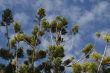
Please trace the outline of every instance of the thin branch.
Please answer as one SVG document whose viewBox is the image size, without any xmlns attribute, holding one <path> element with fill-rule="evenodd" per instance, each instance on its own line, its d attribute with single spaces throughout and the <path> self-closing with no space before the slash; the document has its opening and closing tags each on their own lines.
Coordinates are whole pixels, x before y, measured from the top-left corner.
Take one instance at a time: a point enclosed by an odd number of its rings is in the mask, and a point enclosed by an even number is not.
<svg viewBox="0 0 110 73">
<path fill-rule="evenodd" d="M 7 23 L 6 26 L 6 37 L 8 42 L 7 43 L 8 48 L 10 51 L 9 39 L 8 27 Z"/>
<path fill-rule="evenodd" d="M 50 35 L 52 44 L 53 46 L 53 36 L 50 28 Z"/>
<path fill-rule="evenodd" d="M 106 52 L 108 47 L 108 43 L 106 43 L 106 44 L 103 55 L 102 54 L 102 58 L 98 67 L 98 69 L 97 73 L 99 72 L 101 65 L 105 55 L 106 55 Z"/>
<path fill-rule="evenodd" d="M 19 73 L 18 68 L 18 54 L 19 42 L 17 43 L 16 52 L 16 58 L 15 56 L 16 64 L 16 69 L 15 73 Z"/>
<path fill-rule="evenodd" d="M 80 59 L 75 62 L 72 63 L 75 64 L 85 59 L 86 56 L 87 56 L 93 51 L 96 44 L 96 40 L 93 47 L 86 55 L 83 55 L 82 55 Z M 71 67 L 71 65 L 66 66 L 69 67 Z"/>
<path fill-rule="evenodd" d="M 96 44 L 96 40 L 93 47 L 86 55 L 84 55 L 76 62 L 75 63 L 79 62 L 80 61 L 81 61 L 93 51 Z"/>
</svg>

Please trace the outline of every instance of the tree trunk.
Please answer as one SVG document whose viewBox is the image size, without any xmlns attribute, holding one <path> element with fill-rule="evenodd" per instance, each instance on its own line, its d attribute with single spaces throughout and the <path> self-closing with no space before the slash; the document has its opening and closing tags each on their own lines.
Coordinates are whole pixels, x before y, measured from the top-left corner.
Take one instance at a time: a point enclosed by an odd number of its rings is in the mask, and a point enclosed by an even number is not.
<svg viewBox="0 0 110 73">
<path fill-rule="evenodd" d="M 18 68 L 18 54 L 19 42 L 17 43 L 16 54 L 16 58 L 15 56 L 16 64 L 16 73 L 19 73 Z"/>
<path fill-rule="evenodd" d="M 9 51 L 10 49 L 9 42 L 9 38 L 8 27 L 6 23 L 6 32 L 7 44 Z"/>
<path fill-rule="evenodd" d="M 108 42 L 106 42 L 106 44 L 103 55 L 102 54 L 102 58 L 98 67 L 98 69 L 97 73 L 100 72 L 100 68 L 103 60 L 104 58 L 105 55 L 106 57 L 106 53 L 108 46 Z"/>
</svg>

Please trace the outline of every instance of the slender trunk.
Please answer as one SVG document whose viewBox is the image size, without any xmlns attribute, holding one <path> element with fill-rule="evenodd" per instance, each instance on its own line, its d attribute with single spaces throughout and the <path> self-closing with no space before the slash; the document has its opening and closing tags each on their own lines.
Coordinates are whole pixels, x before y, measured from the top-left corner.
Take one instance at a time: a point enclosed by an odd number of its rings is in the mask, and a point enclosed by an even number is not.
<svg viewBox="0 0 110 73">
<path fill-rule="evenodd" d="M 74 63 L 77 63 L 81 61 L 87 57 L 85 56 L 87 56 L 93 51 L 96 44 L 96 40 L 95 42 L 92 49 L 85 55 L 81 55 L 83 56 L 77 61 Z"/>
<path fill-rule="evenodd" d="M 6 32 L 7 44 L 9 50 L 10 50 L 9 41 L 9 36 L 8 29 L 8 25 L 6 23 Z"/>
<path fill-rule="evenodd" d="M 15 56 L 16 64 L 16 73 L 19 73 L 18 68 L 18 54 L 19 42 L 17 43 L 16 54 L 16 58 Z"/>
<path fill-rule="evenodd" d="M 35 54 L 35 48 L 33 48 L 33 52 L 32 59 L 32 65 L 33 73 L 35 72 L 34 64 Z"/>
<path fill-rule="evenodd" d="M 9 38 L 10 40 L 9 36 L 8 27 L 7 23 L 5 27 L 6 27 L 6 32 L 7 44 L 7 48 L 10 52 L 10 47 Z M 11 57 L 9 60 L 10 64 L 12 60 L 12 59 Z"/>
<path fill-rule="evenodd" d="M 71 48 L 73 48 L 73 44 L 74 40 L 73 36 L 74 36 L 72 32 L 72 43 Z"/>
<path fill-rule="evenodd" d="M 41 19 L 39 17 L 38 22 L 40 31 L 42 30 L 41 27 L 41 23 L 40 25 Z"/>
<path fill-rule="evenodd" d="M 24 40 L 26 43 L 27 44 L 31 47 L 33 52 L 32 57 L 32 61 L 31 65 L 33 70 L 31 71 L 35 72 L 34 64 L 35 52 L 35 47 L 34 47 L 24 39 Z"/>
<path fill-rule="evenodd" d="M 57 26 L 56 28 L 56 37 L 55 42 L 56 40 L 56 45 L 58 45 L 58 35 Z"/>
<path fill-rule="evenodd" d="M 62 32 L 61 30 L 59 34 L 60 39 L 59 46 L 61 44 L 62 40 Z"/>
<path fill-rule="evenodd" d="M 82 62 L 86 61 L 88 59 L 86 58 L 89 54 L 90 55 L 91 52 L 96 50 L 94 48 L 96 44 L 96 41 L 95 41 L 92 49 L 85 55 L 84 54 L 84 59 L 83 57 Z"/>
<path fill-rule="evenodd" d="M 106 57 L 106 53 L 108 46 L 108 42 L 107 42 L 105 47 L 104 52 L 102 56 L 102 58 L 98 67 L 98 69 L 97 73 L 99 72 L 102 62 L 104 58 L 105 55 Z"/>
<path fill-rule="evenodd" d="M 50 28 L 50 35 L 52 44 L 53 46 L 53 36 Z"/>
</svg>

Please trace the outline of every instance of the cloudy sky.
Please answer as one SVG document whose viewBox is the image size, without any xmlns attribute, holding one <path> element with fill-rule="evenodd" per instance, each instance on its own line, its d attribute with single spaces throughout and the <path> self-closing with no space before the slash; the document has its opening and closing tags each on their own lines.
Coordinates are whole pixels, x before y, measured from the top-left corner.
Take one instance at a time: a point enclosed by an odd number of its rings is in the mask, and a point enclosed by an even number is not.
<svg viewBox="0 0 110 73">
<path fill-rule="evenodd" d="M 31 34 L 28 32 L 31 31 L 32 27 L 35 25 L 36 25 L 33 21 L 35 18 L 35 16 L 37 9 L 42 7 L 43 8 L 46 10 L 46 17 L 48 21 L 52 21 L 50 20 L 56 16 L 56 15 L 60 15 L 66 17 L 69 23 L 68 24 L 68 29 L 71 28 L 72 25 L 76 23 L 80 25 L 80 29 L 78 34 L 75 36 L 74 37 L 74 41 L 73 48 L 69 47 L 73 44 L 70 43 L 72 42 L 70 38 L 72 36 L 65 35 L 64 38 L 66 41 L 64 47 L 65 45 L 65 50 L 67 55 L 65 58 L 72 56 L 81 57 L 78 55 L 81 55 L 80 49 L 82 49 L 87 43 L 91 43 L 93 44 L 96 39 L 97 41 L 97 44 L 95 48 L 98 52 L 103 53 L 105 43 L 104 42 L 102 39 L 98 39 L 98 41 L 95 36 L 94 33 L 97 31 L 101 32 L 102 34 L 109 33 L 110 33 L 110 0 L 0 0 L 0 19 L 1 21 L 1 16 L 2 12 L 5 8 L 9 8 L 12 10 L 14 18 L 15 21 L 19 22 L 22 26 L 23 31 L 27 33 L 27 34 Z M 4 43 L 6 40 L 7 39 L 3 38 L 3 32 L 5 32 L 6 31 L 2 28 L 0 28 L 0 47 L 5 47 Z M 47 46 L 50 42 L 44 38 L 43 37 L 42 47 L 47 47 Z M 110 52 L 110 47 L 108 50 L 108 55 L 110 55 L 109 50 Z M 10 31 L 12 31 L 12 28 L 10 28 Z M 11 37 L 11 34 L 10 35 Z"/>
</svg>

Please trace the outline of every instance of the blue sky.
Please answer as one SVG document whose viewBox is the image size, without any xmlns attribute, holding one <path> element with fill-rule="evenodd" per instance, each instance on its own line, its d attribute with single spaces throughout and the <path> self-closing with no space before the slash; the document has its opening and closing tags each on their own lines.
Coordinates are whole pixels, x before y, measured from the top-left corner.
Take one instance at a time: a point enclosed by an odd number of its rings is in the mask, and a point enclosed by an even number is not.
<svg viewBox="0 0 110 73">
<path fill-rule="evenodd" d="M 63 36 L 66 41 L 64 47 L 65 45 L 65 52 L 67 56 L 66 55 L 65 59 L 71 56 L 75 56 L 74 55 L 79 58 L 81 54 L 80 49 L 82 49 L 85 45 L 85 44 L 89 43 L 93 43 L 95 39 L 98 42 L 95 48 L 98 52 L 102 53 L 103 52 L 105 43 L 104 42 L 102 39 L 97 40 L 95 37 L 94 33 L 97 31 L 101 32 L 101 34 L 105 34 L 106 32 L 110 33 L 110 0 L 18 0 L 0 0 L 0 21 L 1 19 L 2 10 L 3 10 L 8 7 L 9 8 L 12 10 L 15 21 L 19 22 L 22 26 L 23 31 L 27 33 L 27 34 L 31 34 L 29 33 L 34 25 L 36 25 L 37 24 L 32 21 L 34 20 L 37 9 L 41 7 L 45 8 L 48 21 L 49 21 L 57 15 L 61 15 L 67 18 L 68 22 L 69 22 L 68 25 L 69 25 L 68 29 L 70 29 L 72 25 L 76 23 L 80 25 L 80 29 L 78 34 L 74 37 L 74 48 L 69 47 L 72 45 L 71 42 L 70 36 L 67 35 Z M 3 34 L 2 33 L 6 31 L 2 28 L 0 28 L 0 47 L 4 46 L 5 48 L 4 42 L 7 40 L 3 38 Z M 41 46 L 45 48 L 50 43 L 46 38 L 42 38 L 43 40 Z M 110 46 L 108 50 L 108 55 L 110 55 Z M 12 28 L 8 28 L 10 29 L 11 32 L 12 30 Z M 9 35 L 12 36 L 12 33 Z"/>
</svg>

